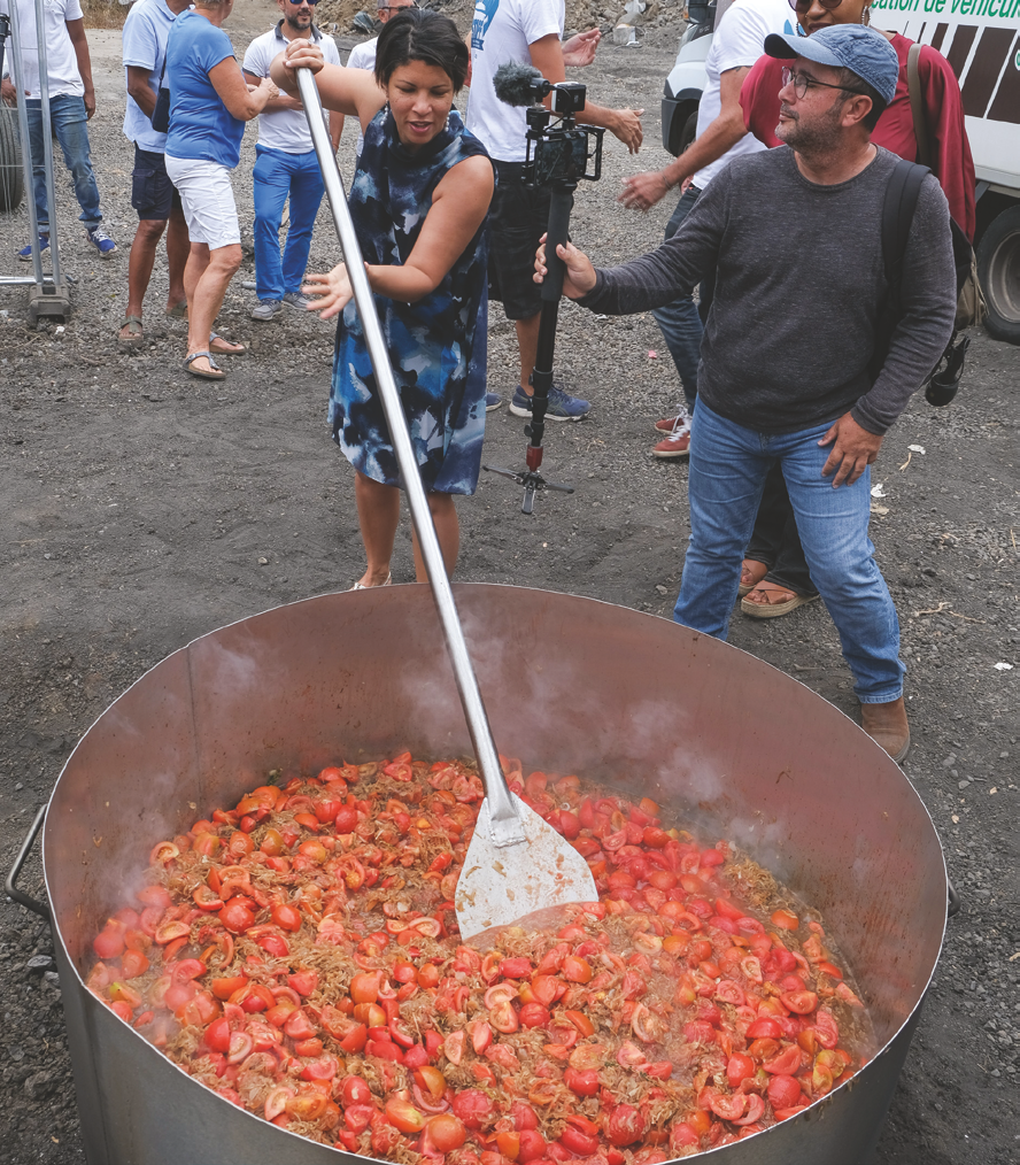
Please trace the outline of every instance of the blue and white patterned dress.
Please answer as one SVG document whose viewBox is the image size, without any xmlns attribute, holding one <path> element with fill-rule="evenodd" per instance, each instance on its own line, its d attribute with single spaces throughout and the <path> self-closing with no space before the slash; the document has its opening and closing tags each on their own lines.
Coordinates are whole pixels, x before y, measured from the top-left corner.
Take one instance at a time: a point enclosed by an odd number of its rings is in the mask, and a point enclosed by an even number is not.
<svg viewBox="0 0 1020 1165">
<path fill-rule="evenodd" d="M 487 327 L 487 229 L 485 221 L 434 292 L 410 305 L 375 295 L 375 301 L 425 490 L 454 494 L 473 494 L 477 484 L 484 431 Z M 451 167 L 468 157 L 487 154 L 481 143 L 465 129 L 457 111 L 451 111 L 446 129 L 413 153 L 401 144 L 387 106 L 369 124 L 348 204 L 366 263 L 382 265 L 404 264 L 410 255 L 430 207 L 435 188 Z M 358 312 L 353 299 L 345 308 L 337 333 L 329 415 L 334 437 L 351 464 L 372 480 L 397 487 L 401 481 Z"/>
</svg>

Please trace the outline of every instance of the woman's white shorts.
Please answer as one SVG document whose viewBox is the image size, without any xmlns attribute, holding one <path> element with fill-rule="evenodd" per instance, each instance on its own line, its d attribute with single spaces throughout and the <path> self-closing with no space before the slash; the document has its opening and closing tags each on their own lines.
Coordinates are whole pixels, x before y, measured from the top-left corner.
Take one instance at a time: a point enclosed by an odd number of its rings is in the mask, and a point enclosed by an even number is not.
<svg viewBox="0 0 1020 1165">
<path fill-rule="evenodd" d="M 178 159 L 166 153 L 165 158 L 167 174 L 179 192 L 191 242 L 205 244 L 212 249 L 240 243 L 239 222 L 230 177 L 230 171 L 221 164 L 201 159 Z"/>
</svg>

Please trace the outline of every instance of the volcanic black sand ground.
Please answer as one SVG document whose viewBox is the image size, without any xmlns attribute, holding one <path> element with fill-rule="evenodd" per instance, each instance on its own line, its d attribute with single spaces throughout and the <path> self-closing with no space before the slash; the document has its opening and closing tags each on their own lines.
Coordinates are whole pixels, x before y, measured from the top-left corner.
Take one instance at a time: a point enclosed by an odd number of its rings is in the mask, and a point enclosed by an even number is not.
<svg viewBox="0 0 1020 1165">
<path fill-rule="evenodd" d="M 127 245 L 135 229 L 130 203 L 131 151 L 120 130 L 124 98 L 117 31 L 92 31 L 99 109 L 89 129 L 104 203 L 120 252 L 107 263 L 88 252 L 59 166 L 63 264 L 74 281 L 72 314 L 64 326 L 27 330 L 23 290 L 0 286 L 0 482 L 3 536 L 0 540 L 0 853 L 6 870 L 75 742 L 109 703 L 148 668 L 197 635 L 281 603 L 349 587 L 363 569 L 348 466 L 331 445 L 324 422 L 332 326 L 292 312 L 267 325 L 251 322 L 250 257 L 227 297 L 220 330 L 251 345 L 222 384 L 204 384 L 183 374 L 184 326 L 163 316 L 167 276 L 161 260 L 146 303 L 146 344 L 134 354 L 120 353 L 114 335 L 125 310 Z M 900 1084 L 871 1165 L 1005 1165 L 1018 1159 L 1016 1092 L 1020 1030 L 1020 921 L 1017 903 L 1017 712 L 1020 669 L 1018 451 L 1019 351 L 978 332 L 974 336 L 963 389 L 952 407 L 936 411 L 917 398 L 886 440 L 875 473 L 873 540 L 900 614 L 914 745 L 904 769 L 933 815 L 964 908 L 948 925 L 945 947 Z M 668 413 L 677 396 L 675 374 L 651 317 L 600 320 L 565 304 L 557 345 L 556 370 L 596 405 L 588 421 L 547 431 L 546 475 L 576 485 L 573 496 L 546 495 L 526 519 L 516 485 L 487 476 L 460 509 L 464 534 L 459 579 L 527 585 L 591 596 L 669 618 L 676 596 L 688 529 L 685 462 L 653 462 L 651 420 Z M 70 1165 L 83 1159 L 50 932 L 40 920 L 7 900 L 0 905 L 0 1162 Z M 658 102 L 678 33 L 657 27 L 637 49 L 604 44 L 585 79 L 596 101 L 645 106 L 646 144 L 638 161 L 610 141 L 603 180 L 579 191 L 571 231 L 605 265 L 655 245 L 672 207 L 663 203 L 644 218 L 617 208 L 614 198 L 624 174 L 666 161 L 658 140 Z M 734 615 L 731 642 L 785 670 L 852 716 L 856 704 L 828 614 L 817 604 L 766 623 Z M 488 418 L 487 460 L 523 465 L 522 423 L 503 411 Z M 506 392 L 515 380 L 511 329 L 493 312 L 489 387 Z M 239 50 L 274 17 L 266 0 L 240 0 L 227 26 Z M 0 219 L 0 274 L 25 274 L 12 253 L 28 239 L 23 211 Z M 250 236 L 254 132 L 249 129 L 234 186 Z M 337 250 L 324 212 L 313 248 L 313 267 L 336 261 Z M 396 583 L 413 578 L 406 529 L 393 568 Z M 35 856 L 22 877 L 25 890 L 45 895 Z M 350 173 L 350 134 L 341 150 Z"/>
</svg>

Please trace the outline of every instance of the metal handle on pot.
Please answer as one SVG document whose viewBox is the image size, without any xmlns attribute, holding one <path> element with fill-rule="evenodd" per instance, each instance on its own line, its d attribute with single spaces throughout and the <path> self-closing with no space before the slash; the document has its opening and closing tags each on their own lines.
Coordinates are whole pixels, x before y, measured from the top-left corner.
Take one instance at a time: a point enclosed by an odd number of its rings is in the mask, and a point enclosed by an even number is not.
<svg viewBox="0 0 1020 1165">
<path fill-rule="evenodd" d="M 948 896 L 947 917 L 951 918 L 957 914 L 960 910 L 962 905 L 962 899 L 951 881 L 947 879 Z"/>
<path fill-rule="evenodd" d="M 296 70 L 297 82 L 344 258 L 351 287 L 361 320 L 381 400 L 408 500 L 412 519 L 439 617 L 491 812 L 493 838 L 497 845 L 509 845 L 527 840 L 503 775 L 452 593 L 393 374 L 341 178 L 324 120 L 322 107 L 313 73 L 304 68 Z"/>
<path fill-rule="evenodd" d="M 40 807 L 5 882 L 5 892 L 11 898 L 42 917 L 48 922 L 52 922 L 51 912 L 47 906 L 37 901 L 17 888 L 16 882 L 44 821 L 47 808 L 45 804 Z"/>
</svg>

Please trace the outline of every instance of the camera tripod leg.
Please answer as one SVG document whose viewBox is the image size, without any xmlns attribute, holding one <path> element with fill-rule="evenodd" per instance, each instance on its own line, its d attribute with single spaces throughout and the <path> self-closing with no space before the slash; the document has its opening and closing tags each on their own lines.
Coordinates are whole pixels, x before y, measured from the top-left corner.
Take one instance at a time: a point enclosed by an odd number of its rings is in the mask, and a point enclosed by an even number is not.
<svg viewBox="0 0 1020 1165">
<path fill-rule="evenodd" d="M 543 282 L 541 291 L 542 305 L 536 357 L 532 378 L 534 393 L 532 407 L 532 419 L 527 430 L 530 438 L 527 459 L 528 469 L 537 470 L 541 463 L 545 420 L 553 377 L 553 363 L 559 303 L 562 295 L 564 265 L 557 255 L 557 247 L 567 242 L 575 183 L 564 183 L 552 188 L 546 242 L 546 260 L 547 274 Z"/>
</svg>

